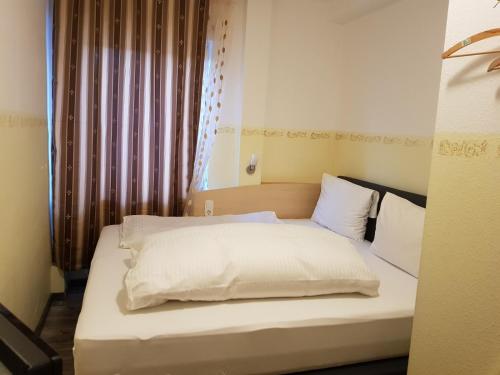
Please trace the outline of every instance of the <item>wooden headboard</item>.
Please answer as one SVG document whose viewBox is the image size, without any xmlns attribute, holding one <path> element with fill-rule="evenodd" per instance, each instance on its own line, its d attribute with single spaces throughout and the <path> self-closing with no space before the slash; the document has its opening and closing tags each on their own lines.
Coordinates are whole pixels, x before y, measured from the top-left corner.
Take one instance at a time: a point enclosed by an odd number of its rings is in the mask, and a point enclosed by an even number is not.
<svg viewBox="0 0 500 375">
<path fill-rule="evenodd" d="M 298 183 L 272 183 L 260 185 L 245 186 L 199 192 L 192 195 L 188 210 L 189 216 L 203 216 L 205 209 L 205 200 L 214 200 L 213 215 L 239 214 L 260 211 L 274 211 L 279 218 L 286 219 L 302 219 L 311 217 L 317 202 L 321 188 L 320 184 Z M 344 176 L 338 177 L 364 187 L 378 191 L 380 195 L 378 211 L 385 194 L 389 192 L 408 200 L 418 206 L 425 207 L 427 198 L 424 196 Z M 376 219 L 368 218 L 365 239 L 373 242 L 376 226 Z"/>
<path fill-rule="evenodd" d="M 244 186 L 224 189 L 210 190 L 194 193 L 190 199 L 191 203 L 188 210 L 190 216 L 204 216 L 205 200 L 213 200 L 214 204 L 213 215 L 238 214 L 260 211 L 274 211 L 279 218 L 288 219 L 307 218 L 311 217 L 317 202 L 320 192 L 320 184 L 296 183 L 273 183 L 260 185 Z"/>
</svg>

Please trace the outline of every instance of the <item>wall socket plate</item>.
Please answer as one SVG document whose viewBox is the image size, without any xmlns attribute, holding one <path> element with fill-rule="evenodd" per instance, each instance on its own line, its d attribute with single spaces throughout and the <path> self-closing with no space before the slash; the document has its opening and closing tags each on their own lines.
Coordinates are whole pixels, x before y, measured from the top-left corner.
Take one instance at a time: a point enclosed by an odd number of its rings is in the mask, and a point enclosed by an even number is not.
<svg viewBox="0 0 500 375">
<path fill-rule="evenodd" d="M 214 208 L 214 201 L 212 200 L 205 200 L 205 204 L 204 211 L 205 216 L 213 216 Z"/>
</svg>

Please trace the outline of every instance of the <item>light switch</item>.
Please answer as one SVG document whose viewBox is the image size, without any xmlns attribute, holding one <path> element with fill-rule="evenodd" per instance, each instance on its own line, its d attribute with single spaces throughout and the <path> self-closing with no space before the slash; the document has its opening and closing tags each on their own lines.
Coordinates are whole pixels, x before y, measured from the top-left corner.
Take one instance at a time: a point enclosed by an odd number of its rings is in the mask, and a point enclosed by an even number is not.
<svg viewBox="0 0 500 375">
<path fill-rule="evenodd" d="M 206 200 L 205 203 L 205 216 L 213 216 L 214 205 L 214 201 L 212 200 Z"/>
</svg>

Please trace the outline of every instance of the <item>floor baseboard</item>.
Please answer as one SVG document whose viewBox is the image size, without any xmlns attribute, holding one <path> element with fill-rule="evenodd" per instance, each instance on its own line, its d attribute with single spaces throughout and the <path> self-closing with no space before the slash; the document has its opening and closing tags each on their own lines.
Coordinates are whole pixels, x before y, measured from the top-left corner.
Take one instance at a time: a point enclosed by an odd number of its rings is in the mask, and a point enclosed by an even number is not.
<svg viewBox="0 0 500 375">
<path fill-rule="evenodd" d="M 34 333 L 38 336 L 40 336 L 43 327 L 52 303 L 53 294 L 51 293 L 49 296 L 39 320 L 34 331 Z"/>
<path fill-rule="evenodd" d="M 47 301 L 41 316 L 38 323 L 35 328 L 34 333 L 39 337 L 43 328 L 49 312 L 53 301 L 59 299 L 64 299 L 64 293 L 51 293 Z"/>
<path fill-rule="evenodd" d="M 38 323 L 34 331 L 36 335 L 40 336 L 41 332 L 43 328 L 49 312 L 53 301 L 58 300 L 64 300 L 67 296 L 76 295 L 80 295 L 84 292 L 86 285 L 88 274 L 88 270 L 87 269 L 83 270 L 70 272 L 65 272 L 65 292 L 61 293 L 51 293 L 48 299 Z"/>
</svg>

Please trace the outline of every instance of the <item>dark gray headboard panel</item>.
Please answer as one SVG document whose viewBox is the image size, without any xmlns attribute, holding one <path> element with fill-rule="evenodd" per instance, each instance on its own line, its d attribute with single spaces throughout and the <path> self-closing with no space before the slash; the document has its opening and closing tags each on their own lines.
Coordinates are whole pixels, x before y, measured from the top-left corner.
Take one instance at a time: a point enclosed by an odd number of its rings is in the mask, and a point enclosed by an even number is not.
<svg viewBox="0 0 500 375">
<path fill-rule="evenodd" d="M 377 212 L 380 210 L 381 203 L 386 193 L 389 192 L 396 195 L 401 197 L 421 207 L 426 207 L 427 197 L 422 195 L 417 194 L 396 189 L 353 178 L 344 176 L 340 176 L 338 177 L 348 181 L 367 188 L 378 191 L 380 195 Z M 376 219 L 369 218 L 367 224 L 365 239 L 369 241 L 373 241 L 375 233 L 376 225 Z"/>
</svg>

